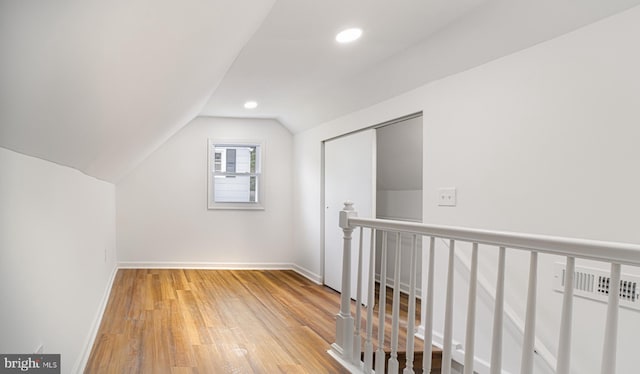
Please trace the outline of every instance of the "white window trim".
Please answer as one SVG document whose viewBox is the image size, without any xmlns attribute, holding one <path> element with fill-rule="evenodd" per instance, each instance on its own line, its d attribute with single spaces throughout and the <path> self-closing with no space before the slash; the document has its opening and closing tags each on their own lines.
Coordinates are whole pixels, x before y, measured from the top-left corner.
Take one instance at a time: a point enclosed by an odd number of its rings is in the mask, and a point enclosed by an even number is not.
<svg viewBox="0 0 640 374">
<path fill-rule="evenodd" d="M 207 152 L 207 201 L 209 210 L 265 210 L 265 203 L 264 199 L 265 195 L 265 151 L 264 141 L 248 140 L 241 140 L 221 139 L 209 138 Z M 259 181 L 258 188 L 258 202 L 216 202 L 213 195 L 214 191 L 214 175 L 213 171 L 214 165 L 214 152 L 215 146 L 238 146 L 241 145 L 252 145 L 258 147 L 258 155 L 260 163 Z"/>
</svg>

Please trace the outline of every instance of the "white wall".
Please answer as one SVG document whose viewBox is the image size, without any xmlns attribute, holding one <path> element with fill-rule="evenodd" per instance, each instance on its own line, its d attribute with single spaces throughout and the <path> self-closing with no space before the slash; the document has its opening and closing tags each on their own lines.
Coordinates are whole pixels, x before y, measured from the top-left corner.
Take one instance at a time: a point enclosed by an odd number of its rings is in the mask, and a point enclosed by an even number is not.
<svg viewBox="0 0 640 374">
<path fill-rule="evenodd" d="M 115 189 L 113 185 L 87 176 L 75 170 L 0 148 L 0 353 L 33 353 L 41 343 L 45 353 L 61 353 L 62 372 L 81 372 L 90 349 L 115 271 Z"/>
<path fill-rule="evenodd" d="M 640 62 L 639 50 L 628 47 L 640 41 L 640 7 L 563 37 L 428 86 L 424 98 L 428 105 L 424 112 L 425 132 L 425 221 L 466 226 L 606 240 L 640 243 L 635 217 L 640 207 L 640 176 L 634 172 L 640 151 L 636 144 L 640 134 L 637 124 L 640 117 L 635 101 L 640 85 L 637 67 Z M 574 353 L 580 355 L 573 360 L 577 372 L 588 373 L 599 367 L 599 338 L 602 334 L 604 306 L 576 298 Z M 543 341 L 555 352 L 559 322 L 557 317 L 561 295 L 551 291 L 551 265 L 557 258 L 543 256 L 540 266 L 541 276 L 539 299 L 539 332 Z M 518 253 L 506 259 L 513 270 L 507 288 L 507 299 L 517 312 L 523 310 L 526 273 L 525 257 Z M 436 189 L 442 186 L 458 186 L 458 208 L 436 208 Z M 639 360 L 623 348 L 634 340 L 628 329 L 623 328 L 621 340 L 620 370 L 625 372 Z M 622 326 L 640 323 L 640 314 L 623 310 Z M 490 256 L 484 263 L 485 274 L 492 270 Z M 496 275 L 486 277 L 493 283 Z"/>
<path fill-rule="evenodd" d="M 142 266 L 251 266 L 266 267 L 292 263 L 292 190 L 291 183 L 292 135 L 276 121 L 201 117 L 195 119 L 155 152 L 126 177 L 117 184 L 117 240 L 119 261 L 125 265 Z M 207 144 L 208 138 L 259 141 L 263 141 L 263 185 L 265 190 L 264 211 L 207 210 Z"/>
<path fill-rule="evenodd" d="M 379 104 L 337 119 L 295 136 L 294 150 L 296 179 L 294 191 L 298 204 L 294 213 L 296 228 L 295 245 L 299 252 L 298 261 L 310 269 L 319 269 L 320 184 L 320 141 L 324 138 L 419 111 L 423 111 L 424 133 L 424 222 L 638 243 L 640 234 L 637 228 L 637 213 L 640 209 L 640 176 L 636 171 L 640 157 L 637 96 L 640 91 L 640 51 L 635 47 L 640 41 L 640 6 L 630 10 L 556 39 L 433 83 Z M 574 339 L 574 372 L 589 373 L 599 366 L 599 352 L 604 306 L 576 298 L 574 330 L 586 329 Z M 551 349 L 556 345 L 560 294 L 552 292 L 550 264 L 557 259 L 544 257 L 540 267 L 538 334 Z M 633 353 L 633 333 L 626 326 L 639 325 L 639 313 L 623 310 L 618 362 L 620 372 L 630 372 L 632 365 L 640 365 L 640 358 Z M 526 263 L 521 255 L 507 257 L 508 266 L 517 266 L 507 290 L 507 300 L 516 311 L 521 311 L 524 300 L 522 293 Z M 458 207 L 437 207 L 437 188 L 450 186 L 458 187 Z M 486 259 L 482 269 L 491 283 L 495 280 L 494 263 Z"/>
</svg>

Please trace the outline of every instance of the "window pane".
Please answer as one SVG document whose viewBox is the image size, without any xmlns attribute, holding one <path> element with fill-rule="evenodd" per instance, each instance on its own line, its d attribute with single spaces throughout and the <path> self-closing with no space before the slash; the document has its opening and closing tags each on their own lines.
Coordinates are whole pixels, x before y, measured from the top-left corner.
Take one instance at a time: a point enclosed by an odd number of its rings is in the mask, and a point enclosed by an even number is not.
<svg viewBox="0 0 640 374">
<path fill-rule="evenodd" d="M 220 172 L 221 170 L 222 172 L 222 152 L 218 151 L 215 152 L 214 161 L 214 171 Z"/>
<path fill-rule="evenodd" d="M 214 171 L 218 171 L 230 173 L 254 173 L 259 172 L 259 164 L 257 146 L 215 146 L 214 164 L 220 163 L 225 166 L 219 169 L 214 169 Z"/>
<path fill-rule="evenodd" d="M 256 163 L 257 147 L 252 147 L 248 150 L 250 150 L 250 173 L 255 173 L 257 172 Z"/>
<path fill-rule="evenodd" d="M 236 171 L 236 149 L 234 148 L 230 148 L 226 149 L 226 172 L 231 173 L 235 173 Z"/>
<path fill-rule="evenodd" d="M 257 185 L 257 176 L 251 176 L 250 179 L 250 201 L 253 202 L 258 202 Z"/>
<path fill-rule="evenodd" d="M 253 202 L 251 199 L 251 176 L 224 176 L 219 178 L 215 178 L 215 187 L 214 194 L 216 202 Z"/>
</svg>

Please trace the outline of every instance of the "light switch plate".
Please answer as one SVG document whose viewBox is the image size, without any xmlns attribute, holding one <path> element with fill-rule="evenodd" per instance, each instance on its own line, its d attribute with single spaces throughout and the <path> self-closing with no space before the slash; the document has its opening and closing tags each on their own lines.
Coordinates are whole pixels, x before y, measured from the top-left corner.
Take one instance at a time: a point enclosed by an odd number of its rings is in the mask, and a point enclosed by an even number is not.
<svg viewBox="0 0 640 374">
<path fill-rule="evenodd" d="M 448 188 L 440 188 L 438 191 L 438 206 L 456 206 L 457 202 L 457 192 L 455 187 Z"/>
</svg>

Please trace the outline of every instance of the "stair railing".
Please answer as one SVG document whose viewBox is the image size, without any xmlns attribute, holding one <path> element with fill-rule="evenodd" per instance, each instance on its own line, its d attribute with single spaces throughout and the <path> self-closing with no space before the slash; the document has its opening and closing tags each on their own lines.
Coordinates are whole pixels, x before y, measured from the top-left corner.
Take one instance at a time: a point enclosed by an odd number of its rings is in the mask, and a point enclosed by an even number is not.
<svg viewBox="0 0 640 374">
<path fill-rule="evenodd" d="M 594 260 L 609 263 L 611 268 L 611 278 L 602 351 L 601 374 L 615 374 L 621 265 L 640 266 L 640 245 L 507 232 L 494 231 L 379 219 L 359 218 L 351 202 L 346 202 L 339 221 L 344 234 L 341 306 L 336 323 L 336 341 L 328 352 L 353 373 L 372 373 L 374 368 L 387 368 L 388 373 L 399 373 L 398 350 L 400 277 L 400 260 L 406 250 L 400 246 L 400 233 L 412 235 L 412 245 L 409 252 L 411 266 L 406 327 L 407 343 L 403 374 L 413 374 L 416 294 L 417 238 L 421 236 L 430 239 L 428 248 L 429 264 L 426 274 L 426 293 L 422 307 L 426 309 L 424 324 L 424 348 L 422 373 L 431 373 L 431 348 L 433 325 L 433 297 L 435 238 L 449 240 L 442 362 L 441 373 L 450 374 L 452 369 L 453 333 L 454 270 L 456 242 L 472 243 L 466 326 L 464 374 L 474 374 L 474 340 L 476 320 L 475 303 L 479 245 L 493 246 L 499 248 L 490 366 L 490 373 L 501 373 L 504 299 L 505 261 L 507 250 L 524 250 L 530 253 L 525 323 L 520 373 L 533 374 L 535 348 L 536 298 L 538 252 L 566 257 L 566 266 L 556 366 L 556 374 L 570 374 L 575 258 Z M 367 307 L 366 317 L 362 317 L 362 238 L 365 229 L 370 230 L 371 240 L 368 286 L 369 300 L 374 300 L 375 233 L 382 232 L 378 326 L 377 348 L 374 353 L 373 322 L 373 306 Z M 384 353 L 385 328 L 387 238 L 388 234 L 396 235 L 392 313 L 391 352 L 388 360 Z M 357 227 L 361 238 L 358 250 L 358 283 L 355 304 L 355 323 L 351 308 L 351 236 Z M 366 322 L 365 337 L 361 336 L 361 318 Z M 362 339 L 364 339 L 364 351 L 360 351 Z"/>
</svg>

